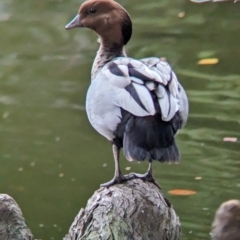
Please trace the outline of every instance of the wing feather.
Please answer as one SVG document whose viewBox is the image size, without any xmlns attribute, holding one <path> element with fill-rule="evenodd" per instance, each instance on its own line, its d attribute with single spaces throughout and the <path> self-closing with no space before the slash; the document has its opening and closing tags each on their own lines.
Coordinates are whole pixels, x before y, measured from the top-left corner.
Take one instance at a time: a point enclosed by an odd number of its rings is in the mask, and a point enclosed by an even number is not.
<svg viewBox="0 0 240 240">
<path fill-rule="evenodd" d="M 162 119 L 164 120 L 167 119 L 169 111 L 169 106 L 170 108 L 169 103 L 169 98 L 168 94 L 164 94 L 166 95 L 161 99 L 159 99 L 159 103 L 162 115 Z"/>
<path fill-rule="evenodd" d="M 144 85 L 140 85 L 136 83 L 132 83 L 132 84 L 134 87 L 139 97 L 140 98 L 142 103 L 149 114 L 150 115 L 154 115 L 156 112 L 153 101 L 151 95 L 149 91 Z"/>
<path fill-rule="evenodd" d="M 143 116 L 154 115 L 159 110 L 156 107 L 156 103 L 154 99 L 157 99 L 157 104 L 159 104 L 163 121 L 170 121 L 179 110 L 182 122 L 182 126 L 186 122 L 188 114 L 188 103 L 186 93 L 178 81 L 176 76 L 167 62 L 162 61 L 158 58 L 148 58 L 137 60 L 125 57 L 119 57 L 107 64 L 104 68 L 104 73 L 108 80 L 112 85 L 116 97 L 115 100 L 115 104 L 137 116 Z"/>
<path fill-rule="evenodd" d="M 164 97 L 166 94 L 166 90 L 164 86 L 160 84 L 159 84 L 155 91 L 155 92 L 159 99 L 164 98 Z"/>
<path fill-rule="evenodd" d="M 146 111 L 134 98 L 126 89 L 119 88 L 117 87 L 113 87 L 112 89 L 114 92 L 114 96 L 115 96 L 113 100 L 115 105 L 121 108 L 122 108 L 136 116 L 142 117 L 150 115 L 148 114 L 150 113 Z"/>
</svg>

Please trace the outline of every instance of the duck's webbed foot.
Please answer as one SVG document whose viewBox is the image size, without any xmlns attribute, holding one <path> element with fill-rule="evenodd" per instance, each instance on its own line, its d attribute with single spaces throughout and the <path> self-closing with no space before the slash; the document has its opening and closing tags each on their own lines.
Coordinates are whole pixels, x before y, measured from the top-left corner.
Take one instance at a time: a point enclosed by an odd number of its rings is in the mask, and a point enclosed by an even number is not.
<svg viewBox="0 0 240 240">
<path fill-rule="evenodd" d="M 119 184 L 125 181 L 126 180 L 128 180 L 121 174 L 119 175 L 116 176 L 116 174 L 113 179 L 108 182 L 101 184 L 100 187 L 109 187 L 116 184 Z"/>
<path fill-rule="evenodd" d="M 129 175 L 124 175 L 125 180 L 136 179 L 141 179 L 145 181 L 150 182 L 157 186 L 160 190 L 161 189 L 160 185 L 156 182 L 152 175 L 149 175 L 148 172 L 144 174 L 133 173 L 127 174 Z"/>
<path fill-rule="evenodd" d="M 150 182 L 157 186 L 160 190 L 161 188 L 158 183 L 157 183 L 153 177 L 152 172 L 152 161 L 151 163 L 150 161 L 148 170 L 145 174 L 131 173 L 127 175 L 124 175 L 125 180 L 136 179 L 141 179 L 145 181 Z"/>
</svg>

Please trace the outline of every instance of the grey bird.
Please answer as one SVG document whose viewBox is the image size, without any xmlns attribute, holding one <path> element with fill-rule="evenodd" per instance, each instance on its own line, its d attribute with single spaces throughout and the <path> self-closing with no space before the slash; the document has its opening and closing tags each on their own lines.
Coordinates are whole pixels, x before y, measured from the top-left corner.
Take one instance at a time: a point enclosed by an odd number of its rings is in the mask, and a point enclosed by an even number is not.
<svg viewBox="0 0 240 240">
<path fill-rule="evenodd" d="M 188 100 L 185 91 L 178 81 L 176 76 L 167 62 L 163 61 L 156 57 L 152 57 L 138 60 L 128 57 L 124 51 L 124 47 L 130 39 L 132 34 L 132 24 L 130 16 L 124 8 L 116 2 L 112 0 L 87 0 L 81 5 L 78 13 L 74 19 L 66 25 L 65 29 L 70 29 L 78 27 L 83 28 L 89 28 L 95 31 L 100 37 L 100 46 L 93 64 L 91 76 L 91 83 L 87 92 L 86 107 L 88 118 L 92 126 L 102 135 L 112 143 L 113 154 L 115 163 L 115 171 L 114 178 L 110 181 L 100 186 L 108 187 L 116 183 L 120 183 L 126 180 L 134 178 L 140 178 L 157 184 L 154 179 L 152 173 L 152 162 L 156 160 L 161 162 L 178 163 L 180 159 L 179 151 L 174 138 L 178 131 L 185 125 L 188 115 Z M 142 161 L 146 160 L 150 163 L 146 174 L 140 174 L 132 173 L 128 175 L 122 175 L 119 164 L 119 155 L 121 147 L 127 160 L 132 161 Z"/>
</svg>

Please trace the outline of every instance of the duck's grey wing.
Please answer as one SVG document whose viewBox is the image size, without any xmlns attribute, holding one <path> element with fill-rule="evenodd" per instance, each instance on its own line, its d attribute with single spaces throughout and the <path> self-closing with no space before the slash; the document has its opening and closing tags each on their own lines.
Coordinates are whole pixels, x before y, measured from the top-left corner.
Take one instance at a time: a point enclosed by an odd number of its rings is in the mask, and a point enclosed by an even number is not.
<svg viewBox="0 0 240 240">
<path fill-rule="evenodd" d="M 163 122 L 164 121 L 170 121 L 179 110 L 181 117 L 181 125 L 184 125 L 187 119 L 188 108 L 186 95 L 183 89 L 177 80 L 175 75 L 168 64 L 156 58 L 143 59 L 140 61 L 125 57 L 121 57 L 112 61 L 104 67 L 103 72 L 105 77 L 111 83 L 114 94 L 114 104 L 136 116 L 147 116 L 156 114 L 157 112 L 161 112 Z"/>
<path fill-rule="evenodd" d="M 166 61 L 163 61 L 159 58 L 153 57 L 148 58 L 140 59 L 140 61 L 146 65 L 151 70 L 155 72 L 159 75 L 160 75 L 166 87 L 168 87 L 170 94 L 171 94 L 179 100 L 178 105 L 179 113 L 181 120 L 181 127 L 182 127 L 186 124 L 188 116 L 189 107 L 188 100 L 186 93 L 184 89 L 178 81 L 176 76 L 169 65 Z"/>
</svg>

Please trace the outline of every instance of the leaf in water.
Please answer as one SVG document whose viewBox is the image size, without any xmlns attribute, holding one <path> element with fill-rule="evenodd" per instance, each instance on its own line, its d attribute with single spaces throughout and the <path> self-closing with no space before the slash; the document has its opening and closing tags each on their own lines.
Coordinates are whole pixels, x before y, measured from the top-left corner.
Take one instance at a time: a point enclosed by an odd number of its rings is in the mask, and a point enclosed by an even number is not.
<svg viewBox="0 0 240 240">
<path fill-rule="evenodd" d="M 179 12 L 178 15 L 179 18 L 183 18 L 185 16 L 185 12 Z"/>
<path fill-rule="evenodd" d="M 233 137 L 224 137 L 223 140 L 225 142 L 236 142 L 237 140 L 237 138 Z"/>
<path fill-rule="evenodd" d="M 9 115 L 9 111 L 8 113 L 7 111 L 3 113 L 2 118 L 4 119 L 8 118 Z"/>
<path fill-rule="evenodd" d="M 207 58 L 199 60 L 197 64 L 200 65 L 213 65 L 218 63 L 219 61 L 219 59 L 217 58 Z"/>
<path fill-rule="evenodd" d="M 201 180 L 203 178 L 199 176 L 200 177 L 195 177 L 195 180 Z"/>
<path fill-rule="evenodd" d="M 167 61 L 167 58 L 165 57 L 160 57 L 160 60 L 163 61 Z"/>
<path fill-rule="evenodd" d="M 170 194 L 175 195 L 185 196 L 194 195 L 196 194 L 196 191 L 183 189 L 174 189 L 167 192 Z"/>
<path fill-rule="evenodd" d="M 59 177 L 63 177 L 64 175 L 64 173 L 60 173 L 59 176 Z"/>
</svg>

